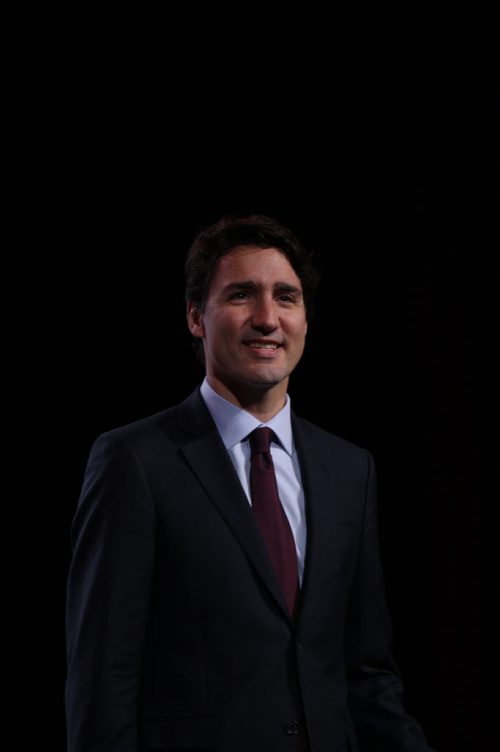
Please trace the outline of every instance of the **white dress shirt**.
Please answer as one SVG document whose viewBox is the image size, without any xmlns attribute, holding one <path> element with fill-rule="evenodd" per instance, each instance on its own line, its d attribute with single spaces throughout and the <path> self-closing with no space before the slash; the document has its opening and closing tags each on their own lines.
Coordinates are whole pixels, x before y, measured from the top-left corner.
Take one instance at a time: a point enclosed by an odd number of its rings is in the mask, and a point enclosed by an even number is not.
<svg viewBox="0 0 500 752">
<path fill-rule="evenodd" d="M 277 481 L 279 497 L 289 522 L 296 546 L 300 583 L 302 583 L 306 549 L 306 529 L 305 502 L 298 459 L 294 445 L 291 425 L 290 398 L 286 395 L 286 405 L 269 422 L 263 423 L 246 411 L 234 405 L 216 393 L 205 378 L 201 387 L 201 394 L 215 423 L 234 466 L 249 502 L 251 505 L 250 478 L 250 467 L 251 455 L 248 436 L 256 427 L 263 426 L 271 428 L 278 440 L 271 441 L 271 452 Z"/>
</svg>

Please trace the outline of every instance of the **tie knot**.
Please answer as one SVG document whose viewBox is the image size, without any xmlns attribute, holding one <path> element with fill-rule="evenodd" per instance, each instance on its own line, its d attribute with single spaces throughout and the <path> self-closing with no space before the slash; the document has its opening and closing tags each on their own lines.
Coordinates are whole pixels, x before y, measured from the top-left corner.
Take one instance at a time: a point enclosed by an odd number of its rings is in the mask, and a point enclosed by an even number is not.
<svg viewBox="0 0 500 752">
<path fill-rule="evenodd" d="M 250 434 L 249 438 L 252 456 L 259 453 L 268 453 L 270 450 L 270 444 L 273 434 L 272 429 L 265 427 L 259 427 Z"/>
</svg>

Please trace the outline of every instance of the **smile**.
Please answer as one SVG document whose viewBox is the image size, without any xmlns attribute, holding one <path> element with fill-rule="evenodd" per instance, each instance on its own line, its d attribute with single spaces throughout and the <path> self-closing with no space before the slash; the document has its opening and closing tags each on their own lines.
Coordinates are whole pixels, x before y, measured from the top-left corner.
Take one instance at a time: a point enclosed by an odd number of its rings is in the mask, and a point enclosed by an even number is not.
<svg viewBox="0 0 500 752">
<path fill-rule="evenodd" d="M 268 350 L 276 350 L 283 345 L 274 342 L 270 342 L 252 341 L 254 340 L 243 343 L 247 346 L 251 347 L 255 349 Z"/>
</svg>

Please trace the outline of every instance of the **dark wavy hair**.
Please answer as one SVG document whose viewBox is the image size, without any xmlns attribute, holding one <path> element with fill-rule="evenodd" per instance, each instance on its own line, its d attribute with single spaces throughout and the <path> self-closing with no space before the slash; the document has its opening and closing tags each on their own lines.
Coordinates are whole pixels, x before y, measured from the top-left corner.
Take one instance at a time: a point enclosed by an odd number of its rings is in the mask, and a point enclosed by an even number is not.
<svg viewBox="0 0 500 752">
<path fill-rule="evenodd" d="M 199 311 L 203 311 L 206 302 L 218 259 L 239 245 L 251 245 L 263 248 L 276 248 L 285 255 L 301 282 L 307 319 L 311 319 L 313 308 L 314 294 L 319 281 L 319 274 L 312 261 L 312 254 L 307 251 L 292 232 L 276 220 L 266 215 L 252 215 L 244 217 L 225 216 L 215 223 L 200 231 L 194 240 L 189 250 L 185 266 L 186 283 L 185 294 L 186 302 L 192 303 Z M 203 362 L 203 348 L 200 338 L 194 338 L 194 347 L 197 355 Z"/>
</svg>

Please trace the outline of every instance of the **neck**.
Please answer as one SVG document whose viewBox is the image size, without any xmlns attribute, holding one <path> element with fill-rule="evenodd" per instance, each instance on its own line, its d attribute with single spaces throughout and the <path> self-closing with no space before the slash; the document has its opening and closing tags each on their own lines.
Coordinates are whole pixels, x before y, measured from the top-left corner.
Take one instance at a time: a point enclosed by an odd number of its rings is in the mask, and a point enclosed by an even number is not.
<svg viewBox="0 0 500 752">
<path fill-rule="evenodd" d="M 286 398 L 288 379 L 266 389 L 238 384 L 228 385 L 207 374 L 207 380 L 212 389 L 222 397 L 236 406 L 248 412 L 260 421 L 264 423 L 272 419 L 286 404 Z"/>
</svg>

